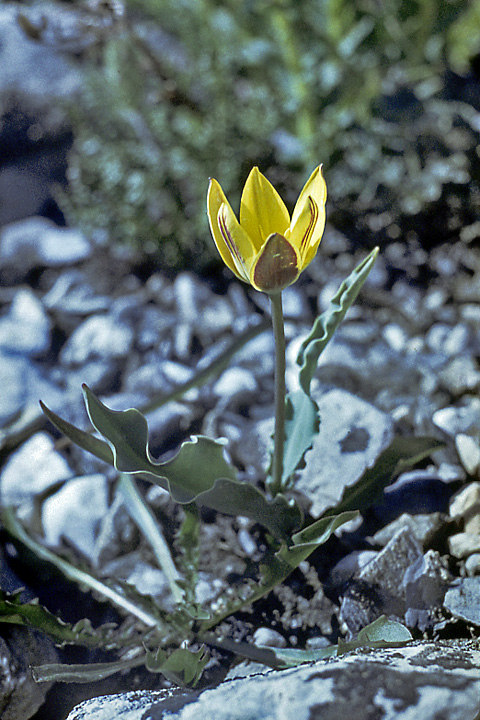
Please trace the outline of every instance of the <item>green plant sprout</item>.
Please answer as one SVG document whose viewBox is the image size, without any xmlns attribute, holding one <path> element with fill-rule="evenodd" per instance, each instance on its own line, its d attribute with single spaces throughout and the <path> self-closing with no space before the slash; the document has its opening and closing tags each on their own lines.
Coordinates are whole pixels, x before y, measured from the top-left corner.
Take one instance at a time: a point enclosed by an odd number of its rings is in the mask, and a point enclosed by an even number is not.
<svg viewBox="0 0 480 720">
<path fill-rule="evenodd" d="M 348 488 L 339 504 L 313 522 L 306 518 L 292 492 L 304 457 L 320 427 L 318 408 L 310 393 L 318 359 L 367 279 L 379 252 L 376 247 L 342 283 L 326 311 L 316 319 L 297 356 L 298 390 L 285 394 L 285 341 L 281 291 L 295 281 L 316 254 L 324 229 L 326 189 L 320 166 L 316 168 L 301 191 L 291 218 L 275 188 L 255 167 L 244 185 L 238 221 L 217 181 L 210 181 L 207 204 L 210 227 L 220 255 L 237 277 L 270 296 L 275 344 L 275 423 L 271 461 L 265 480 L 265 490 L 237 478 L 237 470 L 225 459 L 224 442 L 199 435 L 184 442 L 175 456 L 164 462 L 155 460 L 150 454 L 147 418 L 137 409 L 114 411 L 105 406 L 87 386 L 82 387 L 89 419 L 103 440 L 68 423 L 41 403 L 43 411 L 53 424 L 75 444 L 116 468 L 120 475 L 116 486 L 132 519 L 146 539 L 169 585 L 174 610 L 163 608 L 128 585 L 102 581 L 52 552 L 27 533 L 12 508 L 4 508 L 2 520 L 11 536 L 61 571 L 68 579 L 101 594 L 132 622 L 116 629 L 110 625 L 94 629 L 88 620 L 69 626 L 35 603 L 21 603 L 19 595 L 0 595 L 0 620 L 40 628 L 60 644 L 72 643 L 122 651 L 119 661 L 86 665 L 46 665 L 34 668 L 34 677 L 39 681 L 51 680 L 89 682 L 140 664 L 178 684 L 196 685 L 208 661 L 208 647 L 219 647 L 278 669 L 336 654 L 364 645 L 388 647 L 408 642 L 412 637 L 405 627 L 382 617 L 363 630 L 355 641 L 314 651 L 268 648 L 227 638 L 221 624 L 228 617 L 258 601 L 283 581 L 341 526 L 357 518 L 397 473 L 426 457 L 441 444 L 429 438 L 396 438 L 354 486 Z M 227 596 L 217 599 L 214 607 L 198 605 L 195 592 L 198 571 L 200 514 L 197 509 L 203 506 L 231 516 L 244 516 L 265 528 L 267 548 L 257 567 L 256 579 L 246 575 Z M 156 518 L 137 487 L 136 479 L 144 479 L 164 489 L 184 509 L 184 519 L 176 537 L 180 555 L 174 558 Z M 210 372 L 202 371 L 182 390 L 204 383 Z M 238 343 L 214 365 L 218 370 L 238 347 Z"/>
</svg>

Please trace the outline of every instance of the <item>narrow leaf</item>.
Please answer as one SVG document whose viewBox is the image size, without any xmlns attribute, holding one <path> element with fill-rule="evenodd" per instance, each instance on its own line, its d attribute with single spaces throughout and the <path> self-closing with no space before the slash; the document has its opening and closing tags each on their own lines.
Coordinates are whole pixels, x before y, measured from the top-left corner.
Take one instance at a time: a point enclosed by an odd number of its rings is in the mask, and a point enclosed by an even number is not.
<svg viewBox="0 0 480 720">
<path fill-rule="evenodd" d="M 105 442 L 95 437 L 90 433 L 83 431 L 67 421 L 63 419 L 51 410 L 40 400 L 40 405 L 42 410 L 55 427 L 77 445 L 110 465 L 114 464 L 113 454 L 109 445 Z"/>
<path fill-rule="evenodd" d="M 328 343 L 350 307 L 354 302 L 373 267 L 379 251 L 378 246 L 354 269 L 347 279 L 343 281 L 334 297 L 333 297 L 327 310 L 317 318 L 310 333 L 302 344 L 297 359 L 297 363 L 300 367 L 299 378 L 301 386 L 306 394 L 310 395 L 310 385 L 317 366 L 318 359 Z"/>
<path fill-rule="evenodd" d="M 32 674 L 35 681 L 39 683 L 41 682 L 90 683 L 102 680 L 118 672 L 142 665 L 145 661 L 145 655 L 134 658 L 104 663 L 74 664 L 67 664 L 55 663 L 32 667 Z"/>
<path fill-rule="evenodd" d="M 336 507 L 326 511 L 330 513 L 350 511 L 354 509 L 363 510 L 373 504 L 378 497 L 380 497 L 385 487 L 390 484 L 395 476 L 409 468 L 414 466 L 433 452 L 444 446 L 444 442 L 428 437 L 415 438 L 411 437 L 396 437 L 389 446 L 379 456 L 373 467 L 366 470 L 357 483 L 346 489 L 340 502 Z"/>
<path fill-rule="evenodd" d="M 307 450 L 311 447 L 313 440 L 319 429 L 319 423 L 318 408 L 315 402 L 302 390 L 287 394 L 287 409 L 283 467 L 282 485 L 285 489 L 289 487 L 289 481 L 297 469 Z"/>
</svg>

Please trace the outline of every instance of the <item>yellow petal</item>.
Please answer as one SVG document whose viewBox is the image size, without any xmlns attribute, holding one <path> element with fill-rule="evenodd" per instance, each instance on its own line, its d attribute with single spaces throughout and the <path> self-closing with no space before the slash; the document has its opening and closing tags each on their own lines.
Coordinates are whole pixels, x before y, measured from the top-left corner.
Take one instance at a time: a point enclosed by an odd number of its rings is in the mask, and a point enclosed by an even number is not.
<svg viewBox="0 0 480 720">
<path fill-rule="evenodd" d="M 273 233 L 269 237 L 255 260 L 250 276 L 250 282 L 256 289 L 268 293 L 279 292 L 296 280 L 300 272 L 298 255 L 294 247 L 280 233 Z"/>
<path fill-rule="evenodd" d="M 290 217 L 286 207 L 278 193 L 268 180 L 255 166 L 247 178 L 242 194 L 240 208 L 240 223 L 251 239 L 258 253 L 269 236 L 275 233 L 284 235 L 290 224 Z"/>
<path fill-rule="evenodd" d="M 227 266 L 239 279 L 249 282 L 249 275 L 245 263 L 249 261 L 252 262 L 255 254 L 252 244 L 247 235 L 240 226 L 219 183 L 215 180 L 211 179 L 208 191 L 207 202 L 207 211 L 211 232 L 220 255 Z"/>
<path fill-rule="evenodd" d="M 324 230 L 326 217 L 325 213 L 326 191 L 326 185 L 322 173 L 322 166 L 318 166 L 314 171 L 305 185 L 297 201 L 292 217 L 290 231 L 286 233 L 286 237 L 300 252 L 302 270 L 307 266 L 316 254 Z"/>
</svg>

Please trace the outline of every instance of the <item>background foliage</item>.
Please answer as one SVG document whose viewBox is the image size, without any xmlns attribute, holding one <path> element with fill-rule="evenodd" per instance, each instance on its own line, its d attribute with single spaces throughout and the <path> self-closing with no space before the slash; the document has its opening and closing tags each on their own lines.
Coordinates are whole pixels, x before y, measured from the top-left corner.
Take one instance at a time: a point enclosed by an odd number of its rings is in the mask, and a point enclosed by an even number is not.
<svg viewBox="0 0 480 720">
<path fill-rule="evenodd" d="M 308 174 L 318 162 L 324 162 L 331 196 L 330 219 L 343 230 L 373 243 L 395 238 L 417 226 L 419 213 L 426 217 L 424 243 L 463 230 L 467 242 L 480 235 L 475 219 L 480 208 L 478 81 L 473 70 L 480 47 L 478 35 L 480 0 L 300 0 L 127 0 L 126 4 L 83 6 L 78 22 L 88 38 L 82 57 L 90 69 L 80 102 L 71 108 L 76 140 L 70 158 L 69 189 L 61 201 L 70 219 L 89 230 L 102 230 L 112 242 L 128 242 L 155 253 L 165 267 L 179 267 L 194 261 L 199 269 L 215 258 L 204 211 L 207 177 L 215 176 L 234 203 L 251 166 L 257 163 L 288 201 L 293 201 Z"/>
</svg>

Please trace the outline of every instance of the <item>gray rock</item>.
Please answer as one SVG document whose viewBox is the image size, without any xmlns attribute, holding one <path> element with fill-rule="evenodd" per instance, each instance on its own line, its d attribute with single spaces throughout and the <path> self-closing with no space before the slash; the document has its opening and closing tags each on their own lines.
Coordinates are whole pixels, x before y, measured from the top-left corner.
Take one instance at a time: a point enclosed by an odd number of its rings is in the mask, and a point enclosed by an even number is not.
<svg viewBox="0 0 480 720">
<path fill-rule="evenodd" d="M 449 510 L 451 518 L 456 520 L 460 519 L 464 521 L 464 528 L 466 532 L 480 534 L 480 482 L 471 482 L 454 496 L 451 501 Z"/>
<path fill-rule="evenodd" d="M 435 412 L 433 416 L 433 423 L 440 429 L 452 438 L 459 433 L 466 433 L 480 431 L 480 399 L 476 397 L 467 397 L 462 400 L 462 405 L 443 408 Z"/>
<path fill-rule="evenodd" d="M 76 270 L 71 270 L 62 273 L 58 278 L 50 290 L 43 298 L 43 303 L 45 307 L 56 311 L 63 316 L 76 316 L 81 317 L 100 312 L 107 311 L 111 303 L 110 299 L 106 296 L 100 295 L 96 295 L 93 289 L 86 281 L 80 271 Z"/>
<path fill-rule="evenodd" d="M 465 558 L 475 553 L 480 552 L 480 535 L 475 533 L 461 532 L 462 533 L 457 533 L 449 537 L 448 542 L 449 550 L 452 556 L 460 559 Z"/>
<path fill-rule="evenodd" d="M 11 457 L 0 474 L 0 493 L 2 505 L 12 505 L 17 506 L 25 503 L 30 504 L 36 495 L 46 490 L 58 482 L 68 479 L 72 476 L 72 471 L 62 456 L 55 451 L 53 439 L 45 433 L 37 433 L 24 443 Z"/>
<path fill-rule="evenodd" d="M 465 562 L 465 569 L 468 577 L 472 577 L 476 575 L 480 575 L 480 553 L 474 553 L 467 558 Z"/>
<path fill-rule="evenodd" d="M 231 367 L 222 373 L 221 377 L 213 384 L 213 391 L 217 396 L 226 400 L 230 400 L 235 397 L 251 398 L 257 389 L 257 382 L 252 372 L 240 367 Z"/>
<path fill-rule="evenodd" d="M 50 346 L 50 328 L 51 324 L 42 304 L 31 290 L 27 289 L 16 290 L 8 314 L 0 319 L 0 348 L 8 352 L 34 356 L 46 353 Z"/>
<path fill-rule="evenodd" d="M 126 358 L 132 347 L 134 338 L 133 330 L 128 326 L 119 322 L 117 318 L 112 315 L 94 315 L 86 320 L 76 329 L 62 349 L 60 356 L 61 363 L 68 367 L 85 365 L 89 361 Z"/>
<path fill-rule="evenodd" d="M 0 232 L 0 271 L 10 282 L 22 280 L 33 269 L 39 267 L 62 267 L 71 265 L 87 258 L 91 255 L 91 246 L 79 230 L 71 228 L 59 227 L 49 220 L 42 217 L 32 217 L 3 226 Z"/>
<path fill-rule="evenodd" d="M 379 553 L 356 574 L 351 583 L 347 585 L 345 595 L 342 600 L 340 615 L 352 637 L 363 627 L 369 624 L 383 614 L 396 617 L 402 620 L 407 609 L 406 587 L 402 585 L 406 571 L 414 563 L 422 559 L 422 552 L 418 543 L 407 528 L 402 528 Z"/>
<path fill-rule="evenodd" d="M 468 474 L 474 476 L 480 469 L 480 445 L 479 440 L 467 434 L 459 433 L 455 439 L 455 444 L 460 461 Z"/>
<path fill-rule="evenodd" d="M 17 16 L 19 11 L 25 12 L 25 6 L 12 4 L 0 7 L 0 64 L 2 68 L 0 92 L 10 90 L 51 102 L 52 98 L 68 96 L 80 86 L 81 78 L 80 72 L 51 46 L 29 39 L 18 23 Z M 41 9 L 35 13 L 40 22 L 41 14 L 49 11 L 51 17 L 59 13 L 58 6 L 54 8 L 43 4 Z"/>
<path fill-rule="evenodd" d="M 28 373 L 28 364 L 24 358 L 13 355 L 0 353 L 0 427 L 5 425 L 21 412 L 25 402 L 27 394 L 25 379 Z"/>
<path fill-rule="evenodd" d="M 294 487 L 300 491 L 311 501 L 310 513 L 317 518 L 327 509 L 336 506 L 346 488 L 355 483 L 367 468 L 372 466 L 380 453 L 393 438 L 393 422 L 388 416 L 354 395 L 345 391 L 335 389 L 315 398 L 319 406 L 321 420 L 320 433 L 315 439 L 311 449 L 305 455 L 306 465 Z"/>
<path fill-rule="evenodd" d="M 201 692 L 177 690 L 132 692 L 95 698 L 81 704 L 71 711 L 67 720 L 168 720 L 197 720 L 201 718 L 229 720 L 278 720 L 282 718 L 295 718 L 299 720 L 333 720 L 353 716 L 358 720 L 410 720 L 417 718 L 436 720 L 448 713 L 448 720 L 465 720 L 473 717 L 478 710 L 480 654 L 473 643 L 459 641 L 416 642 L 404 648 L 361 651 L 283 671 L 269 671 L 224 682 L 218 686 Z"/>
<path fill-rule="evenodd" d="M 404 513 L 392 522 L 375 533 L 372 540 L 376 545 L 385 546 L 398 531 L 405 527 L 407 527 L 415 539 L 424 547 L 445 521 L 445 515 L 439 512 L 433 512 L 435 513 L 414 515 Z"/>
<path fill-rule="evenodd" d="M 407 570 L 402 581 L 402 590 L 405 590 L 407 609 L 405 616 L 406 624 L 410 627 L 417 627 L 423 632 L 427 629 L 433 627 L 435 620 L 435 612 L 440 609 L 451 577 L 449 572 L 442 563 L 439 555 L 436 551 L 429 550 L 425 555 L 414 562 Z"/>
<path fill-rule="evenodd" d="M 480 576 L 464 578 L 458 581 L 447 591 L 444 601 L 444 607 L 455 616 L 475 625 L 480 627 Z"/>
<path fill-rule="evenodd" d="M 45 500 L 42 509 L 42 521 L 46 544 L 53 546 L 59 546 L 62 539 L 66 540 L 80 551 L 83 556 L 91 558 L 95 555 L 95 545 L 101 522 L 108 510 L 108 493 L 106 476 L 98 474 L 89 476 L 73 478 L 66 483 L 54 494 Z"/>
<path fill-rule="evenodd" d="M 7 629 L 3 629 L 0 639 L 0 712 L 2 720 L 27 720 L 32 717 L 43 703 L 52 683 L 45 683 L 39 684 L 34 681 L 31 670 L 31 666 L 55 662 L 59 659 L 52 643 L 46 638 L 24 627 L 15 627 L 10 625 Z"/>
</svg>

